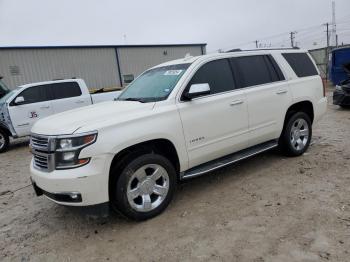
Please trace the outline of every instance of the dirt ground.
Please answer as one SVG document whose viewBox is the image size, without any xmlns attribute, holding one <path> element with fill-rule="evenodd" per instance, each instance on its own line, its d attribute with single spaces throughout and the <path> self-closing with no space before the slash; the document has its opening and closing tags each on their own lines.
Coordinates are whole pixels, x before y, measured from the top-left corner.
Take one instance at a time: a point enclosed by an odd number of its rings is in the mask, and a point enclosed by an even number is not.
<svg viewBox="0 0 350 262">
<path fill-rule="evenodd" d="M 329 105 L 328 113 L 314 128 L 313 144 L 305 155 L 295 158 L 286 158 L 275 152 L 270 152 L 259 155 L 240 163 L 187 182 L 179 186 L 175 199 L 163 214 L 151 220 L 142 223 L 130 222 L 121 217 L 114 215 L 104 218 L 92 219 L 78 209 L 71 209 L 56 205 L 44 197 L 36 197 L 29 183 L 28 166 L 31 158 L 26 141 L 20 141 L 8 152 L 0 156 L 0 261 L 252 261 L 256 262 L 271 261 L 350 261 L 350 110 L 341 109 L 337 106 Z"/>
</svg>

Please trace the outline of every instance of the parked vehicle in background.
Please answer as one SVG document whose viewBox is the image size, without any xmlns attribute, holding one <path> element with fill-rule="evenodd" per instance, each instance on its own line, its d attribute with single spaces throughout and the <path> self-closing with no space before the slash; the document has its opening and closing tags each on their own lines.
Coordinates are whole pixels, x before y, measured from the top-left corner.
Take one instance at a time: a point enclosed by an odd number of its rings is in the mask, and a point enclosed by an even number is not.
<svg viewBox="0 0 350 262">
<path fill-rule="evenodd" d="M 10 91 L 3 82 L 2 79 L 1 75 L 0 77 L 0 99 L 8 93 L 10 92 Z"/>
<path fill-rule="evenodd" d="M 40 119 L 49 116 L 69 110 L 97 103 L 116 99 L 119 95 L 121 91 L 117 91 L 102 93 L 90 94 L 84 80 L 80 79 L 65 79 L 52 81 L 28 84 L 21 86 L 17 89 L 9 92 L 0 99 L 0 153 L 6 151 L 9 145 L 9 137 L 17 138 L 30 135 L 30 131 L 34 123 Z"/>
<path fill-rule="evenodd" d="M 338 105 L 342 107 L 350 107 L 350 78 L 346 79 L 348 80 L 341 81 L 337 86 L 336 84 L 335 90 L 333 93 L 333 103 L 334 105 Z"/>
<path fill-rule="evenodd" d="M 350 69 L 350 47 L 346 47 L 348 48 L 342 48 L 332 49 L 329 64 L 329 78 L 332 82 L 335 85 L 339 85 L 340 82 L 345 80 L 348 78 L 348 74 L 346 68 Z"/>
<path fill-rule="evenodd" d="M 307 150 L 312 136 L 312 125 L 325 113 L 327 104 L 323 83 L 315 64 L 307 52 L 300 50 L 271 50 L 224 53 L 185 58 L 162 64 L 148 70 L 138 77 L 123 91 L 118 100 L 67 112 L 38 121 L 32 128 L 31 143 L 33 158 L 30 167 L 32 182 L 37 195 L 44 195 L 59 204 L 77 206 L 86 206 L 107 203 L 115 210 L 132 219 L 143 220 L 156 216 L 167 207 L 172 198 L 178 181 L 195 177 L 259 153 L 279 146 L 284 153 L 290 156 L 299 156 Z"/>
</svg>

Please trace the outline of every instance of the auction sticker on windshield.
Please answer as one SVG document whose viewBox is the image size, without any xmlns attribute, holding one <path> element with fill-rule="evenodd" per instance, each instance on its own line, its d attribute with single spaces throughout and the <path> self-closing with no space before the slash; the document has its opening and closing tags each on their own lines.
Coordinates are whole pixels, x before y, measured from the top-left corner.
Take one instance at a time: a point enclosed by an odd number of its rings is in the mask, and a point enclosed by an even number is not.
<svg viewBox="0 0 350 262">
<path fill-rule="evenodd" d="M 168 70 L 163 74 L 166 75 L 180 75 L 181 74 L 183 70 Z"/>
</svg>

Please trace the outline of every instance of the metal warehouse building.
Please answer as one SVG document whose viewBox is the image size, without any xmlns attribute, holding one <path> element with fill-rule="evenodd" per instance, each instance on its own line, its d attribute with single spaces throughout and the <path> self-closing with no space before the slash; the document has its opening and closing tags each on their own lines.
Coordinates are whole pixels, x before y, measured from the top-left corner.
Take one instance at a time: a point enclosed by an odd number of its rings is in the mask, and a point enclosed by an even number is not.
<svg viewBox="0 0 350 262">
<path fill-rule="evenodd" d="M 194 56 L 205 54 L 206 50 L 206 44 L 180 44 L 176 45 L 139 45 L 117 46 L 113 45 L 99 46 L 61 46 L 39 47 L 0 47 L 0 75 L 9 88 L 13 89 L 20 85 L 28 83 L 76 77 L 84 79 L 89 87 L 93 89 L 111 87 L 121 87 L 128 83 L 149 67 L 168 61 L 184 57 L 187 54 Z"/>
</svg>

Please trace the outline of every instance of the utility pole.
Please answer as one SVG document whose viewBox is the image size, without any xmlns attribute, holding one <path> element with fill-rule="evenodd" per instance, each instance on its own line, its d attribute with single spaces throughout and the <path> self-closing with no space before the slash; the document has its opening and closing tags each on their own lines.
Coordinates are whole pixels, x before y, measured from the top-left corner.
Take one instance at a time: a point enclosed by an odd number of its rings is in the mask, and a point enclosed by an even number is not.
<svg viewBox="0 0 350 262">
<path fill-rule="evenodd" d="M 257 49 L 258 49 L 258 45 L 259 41 L 257 40 L 254 41 Z"/>
<path fill-rule="evenodd" d="M 329 41 L 330 43 L 329 39 L 330 41 L 329 36 L 329 23 L 328 22 L 324 25 L 326 25 L 326 29 L 327 41 L 327 51 L 329 47 Z"/>
<path fill-rule="evenodd" d="M 331 45 L 333 46 L 336 45 L 336 34 L 337 36 L 336 29 L 336 16 L 335 5 L 335 1 L 333 0 L 332 3 L 332 24 L 331 37 L 332 41 Z"/>
<path fill-rule="evenodd" d="M 294 48 L 294 41 L 296 32 L 294 31 L 295 32 L 290 32 L 291 47 Z"/>
</svg>

